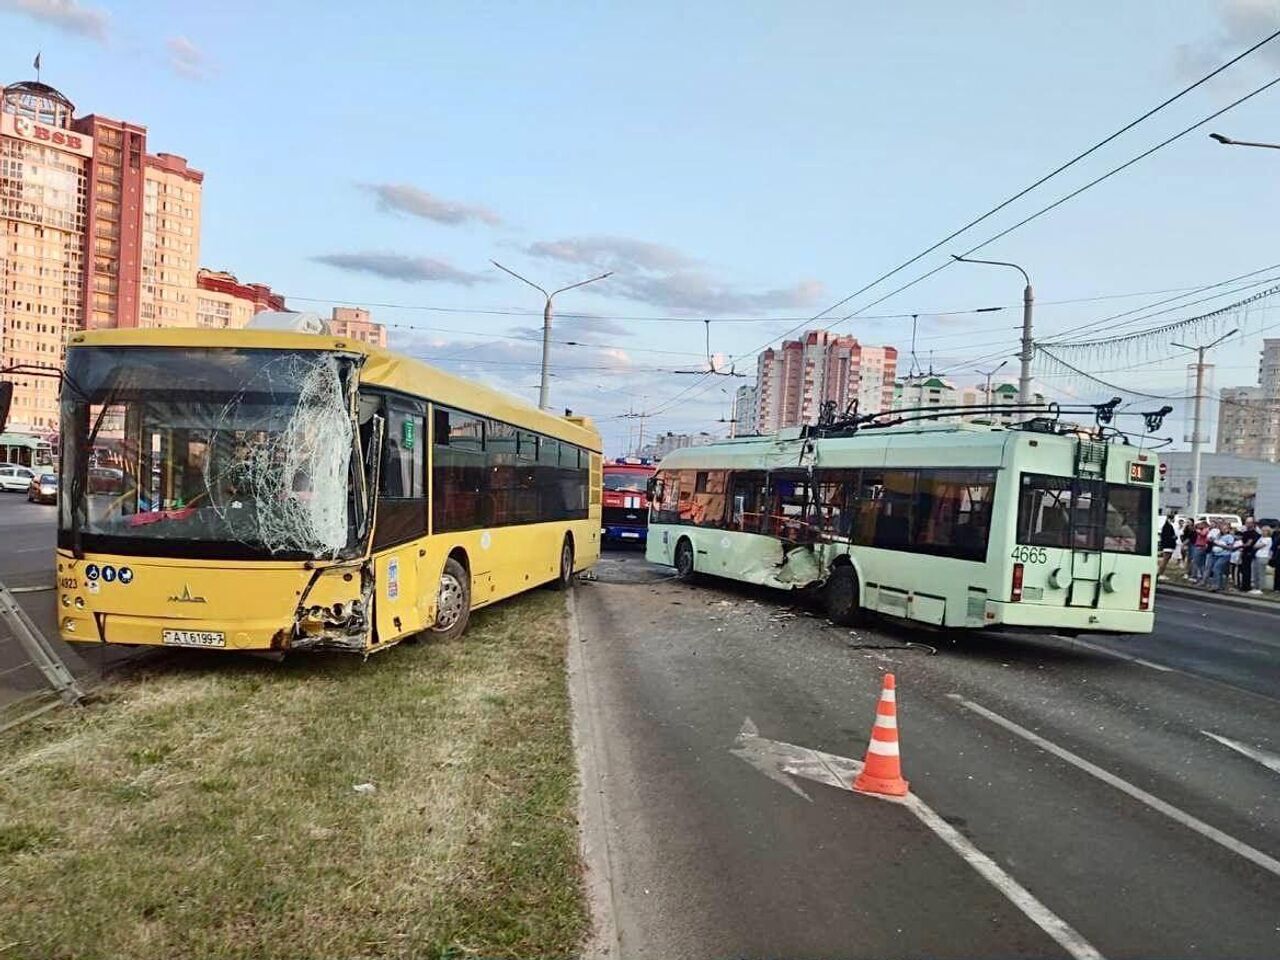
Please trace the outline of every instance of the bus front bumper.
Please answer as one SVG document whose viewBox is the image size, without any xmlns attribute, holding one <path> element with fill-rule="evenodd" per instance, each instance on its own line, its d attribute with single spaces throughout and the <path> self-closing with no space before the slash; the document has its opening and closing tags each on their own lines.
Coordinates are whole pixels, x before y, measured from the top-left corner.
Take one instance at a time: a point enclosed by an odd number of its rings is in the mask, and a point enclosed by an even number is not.
<svg viewBox="0 0 1280 960">
<path fill-rule="evenodd" d="M 603 540 L 626 542 L 643 543 L 647 542 L 647 527 L 636 527 L 617 525 L 606 525 L 602 527 Z"/>
<path fill-rule="evenodd" d="M 1085 607 L 1051 606 L 1039 603 L 1018 603 L 990 601 L 986 604 L 986 626 L 1002 626 L 1042 630 L 1053 633 L 1070 632 L 1123 633 L 1143 634 L 1152 632 L 1154 624 L 1154 611 L 1121 610 Z"/>
</svg>

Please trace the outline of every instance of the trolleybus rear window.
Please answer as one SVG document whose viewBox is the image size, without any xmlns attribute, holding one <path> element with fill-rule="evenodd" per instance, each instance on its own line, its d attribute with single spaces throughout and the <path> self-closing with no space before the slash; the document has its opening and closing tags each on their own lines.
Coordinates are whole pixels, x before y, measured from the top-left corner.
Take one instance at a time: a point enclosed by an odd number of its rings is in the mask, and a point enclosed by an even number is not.
<svg viewBox="0 0 1280 960">
<path fill-rule="evenodd" d="M 1020 482 L 1018 521 L 1018 542 L 1022 544 L 1092 551 L 1150 555 L 1152 548 L 1152 491 L 1147 488 L 1105 483 L 1101 481 L 1036 474 L 1022 474 Z"/>
</svg>

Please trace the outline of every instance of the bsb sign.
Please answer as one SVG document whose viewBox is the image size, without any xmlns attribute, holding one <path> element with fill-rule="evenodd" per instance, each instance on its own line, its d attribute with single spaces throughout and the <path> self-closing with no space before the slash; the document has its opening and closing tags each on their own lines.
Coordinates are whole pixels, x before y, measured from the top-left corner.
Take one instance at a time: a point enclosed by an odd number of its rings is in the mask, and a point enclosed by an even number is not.
<svg viewBox="0 0 1280 960">
<path fill-rule="evenodd" d="M 65 130 L 48 126 L 24 117 L 7 114 L 0 114 L 0 132 L 26 140 L 48 145 L 84 156 L 91 156 L 93 144 L 92 138 Z"/>
</svg>

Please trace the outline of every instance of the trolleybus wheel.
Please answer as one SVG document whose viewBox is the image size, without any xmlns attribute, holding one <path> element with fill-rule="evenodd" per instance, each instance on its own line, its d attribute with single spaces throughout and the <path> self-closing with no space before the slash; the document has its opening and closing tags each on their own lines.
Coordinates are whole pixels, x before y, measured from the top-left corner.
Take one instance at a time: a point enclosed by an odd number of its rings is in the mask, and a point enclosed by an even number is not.
<svg viewBox="0 0 1280 960">
<path fill-rule="evenodd" d="M 450 557 L 446 562 L 439 581 L 436 618 L 431 630 L 433 635 L 445 640 L 454 640 L 466 630 L 470 613 L 470 577 L 466 569 L 455 559 Z"/>
<path fill-rule="evenodd" d="M 674 563 L 678 578 L 682 580 L 692 580 L 695 575 L 695 566 L 694 551 L 690 541 L 686 538 L 681 538 L 677 544 L 674 559 Z"/>
<path fill-rule="evenodd" d="M 552 584 L 554 589 L 563 591 L 569 589 L 573 584 L 574 571 L 573 573 L 574 559 L 573 546 L 570 537 L 565 535 L 561 548 L 558 578 Z"/>
<path fill-rule="evenodd" d="M 861 619 L 862 611 L 859 601 L 859 584 L 857 575 L 852 565 L 844 564 L 834 568 L 827 580 L 823 592 L 823 600 L 826 613 L 833 622 L 844 626 L 853 625 Z"/>
</svg>

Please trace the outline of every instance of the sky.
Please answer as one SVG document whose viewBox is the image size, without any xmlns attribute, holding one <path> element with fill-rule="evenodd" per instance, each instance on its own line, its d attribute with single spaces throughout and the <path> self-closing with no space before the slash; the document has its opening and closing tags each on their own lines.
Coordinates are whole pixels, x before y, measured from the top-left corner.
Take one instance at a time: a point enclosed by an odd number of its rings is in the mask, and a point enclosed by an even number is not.
<svg viewBox="0 0 1280 960">
<path fill-rule="evenodd" d="M 205 173 L 200 263 L 283 291 L 291 308 L 327 313 L 334 304 L 364 305 L 389 326 L 391 347 L 536 400 L 543 297 L 491 264 L 494 259 L 549 290 L 613 270 L 611 277 L 557 297 L 552 362 L 551 404 L 598 418 L 610 455 L 624 453 L 638 430 L 726 432 L 739 376 L 707 376 L 707 337 L 717 370 L 754 375 L 756 353 L 794 327 L 819 326 L 897 348 L 910 367 L 912 314 L 917 314 L 916 362 L 964 385 L 1016 353 L 1023 279 L 1007 268 L 955 264 L 877 304 L 873 302 L 1279 75 L 1280 38 L 938 251 L 810 324 L 805 323 L 1280 27 L 1280 0 L 1132 0 L 1123 4 L 756 2 L 601 4 L 558 2 L 320 4 L 298 0 L 206 4 L 83 0 L 0 0 L 0 78 L 29 80 L 38 50 L 44 79 L 87 112 L 146 124 L 150 149 L 180 154 Z M 1207 134 L 1280 142 L 1280 84 L 974 254 L 1022 264 L 1035 285 L 1037 338 L 1061 337 L 1087 323 L 1097 336 L 1191 317 L 1269 286 L 1230 292 L 1279 274 L 1280 151 L 1219 146 Z M 1153 395 L 1186 396 L 1186 353 L 1158 341 L 1133 351 L 1079 353 L 1081 369 Z M 1254 383 L 1261 339 L 1280 318 L 1280 296 L 1254 305 L 1239 333 L 1214 353 L 1216 386 Z M 1110 316 L 1255 270 L 1214 299 L 1119 328 Z M 1106 399 L 1112 390 L 1036 361 L 1036 386 L 1057 401 Z M 1184 402 L 1177 400 L 1165 434 L 1182 447 Z M 1013 358 L 996 377 L 1017 376 Z"/>
</svg>

